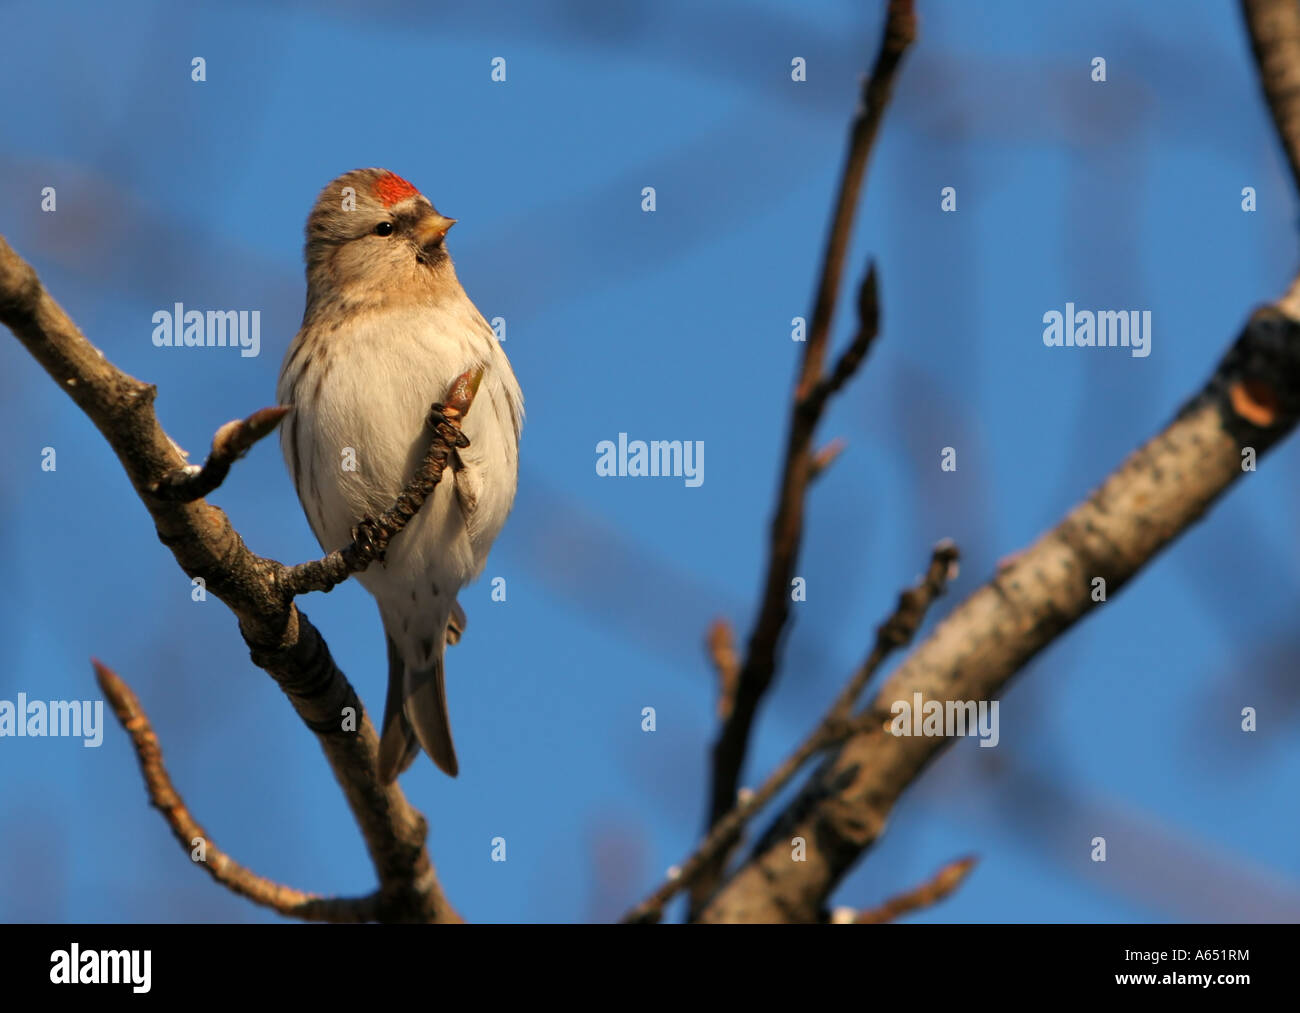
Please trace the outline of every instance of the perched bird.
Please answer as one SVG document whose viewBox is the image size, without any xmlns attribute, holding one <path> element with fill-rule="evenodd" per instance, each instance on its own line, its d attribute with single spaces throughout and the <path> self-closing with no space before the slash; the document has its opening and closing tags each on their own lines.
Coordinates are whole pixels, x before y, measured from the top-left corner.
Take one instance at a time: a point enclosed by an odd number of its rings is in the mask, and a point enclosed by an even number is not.
<svg viewBox="0 0 1300 1013">
<path fill-rule="evenodd" d="M 383 561 L 374 563 L 357 578 L 377 601 L 387 641 L 389 676 L 379 758 L 380 776 L 388 783 L 410 765 L 421 746 L 444 772 L 455 777 L 459 767 L 450 730 L 444 679 L 444 645 L 460 638 L 466 618 L 455 597 L 480 572 L 512 506 L 517 484 L 518 447 L 523 411 L 522 393 L 499 341 L 460 284 L 443 239 L 456 220 L 444 216 L 411 184 L 386 169 L 359 169 L 340 176 L 322 190 L 306 224 L 306 305 L 302 326 L 287 350 L 276 389 L 279 402 L 293 407 L 281 430 L 282 448 L 307 519 L 326 552 L 349 545 L 356 524 L 389 508 L 420 466 L 432 438 L 425 425 L 430 405 L 443 400 L 458 377 L 482 368 L 481 384 L 462 425 L 470 446 L 455 452 L 440 482 L 414 518 L 390 543 Z"/>
</svg>

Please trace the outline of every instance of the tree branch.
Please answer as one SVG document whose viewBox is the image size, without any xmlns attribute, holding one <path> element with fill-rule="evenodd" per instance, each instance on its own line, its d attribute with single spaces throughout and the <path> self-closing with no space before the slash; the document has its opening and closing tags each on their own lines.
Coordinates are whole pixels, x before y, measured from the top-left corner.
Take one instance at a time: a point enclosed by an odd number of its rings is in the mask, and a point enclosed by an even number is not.
<svg viewBox="0 0 1300 1013">
<path fill-rule="evenodd" d="M 0 237 L 0 319 L 105 436 L 154 521 L 158 536 L 190 578 L 199 577 L 235 614 L 254 663 L 274 677 L 305 724 L 316 734 L 361 830 L 378 875 L 385 917 L 390 920 L 460 921 L 443 894 L 425 846 L 427 825 L 396 784 L 381 784 L 377 769 L 378 738 L 353 688 L 335 664 L 321 635 L 296 606 L 281 576 L 288 568 L 250 552 L 221 510 L 200 499 L 191 502 L 168 500 L 154 493 L 168 476 L 186 468 L 186 462 L 159 424 L 152 406 L 156 390 L 117 369 L 85 338 L 41 284 L 34 270 Z M 355 729 L 344 731 L 347 716 L 355 717 Z"/>
<path fill-rule="evenodd" d="M 701 880 L 738 838 L 742 829 L 816 754 L 839 743 L 859 728 L 862 722 L 853 720 L 853 706 L 868 682 L 894 649 L 907 644 L 913 638 L 932 602 L 945 591 L 948 581 L 956 577 L 957 549 L 951 541 L 945 541 L 936 546 L 927 572 L 919 585 L 903 592 L 893 613 L 879 625 L 873 649 L 812 733 L 768 778 L 757 792 L 743 792 L 737 806 L 715 823 L 699 848 L 649 897 L 624 917 L 627 922 L 658 921 L 664 906 L 677 893 Z"/>
<path fill-rule="evenodd" d="M 977 863 L 977 858 L 970 856 L 955 861 L 945 866 L 930 880 L 904 893 L 891 898 L 879 907 L 858 912 L 850 908 L 842 908 L 833 913 L 831 921 L 835 923 L 870 924 L 880 924 L 893 921 L 907 913 L 937 904 L 952 894 L 966 879 Z"/>
<path fill-rule="evenodd" d="M 725 721 L 732 712 L 739 668 L 739 660 L 735 651 L 734 634 L 731 626 L 726 620 L 718 619 L 710 627 L 707 639 L 708 650 L 718 676 L 719 691 L 717 709 L 719 719 Z"/>
<path fill-rule="evenodd" d="M 1242 10 L 1259 74 L 1261 86 L 1290 167 L 1294 184 L 1300 189 L 1300 4 L 1293 0 L 1242 0 Z"/>
<path fill-rule="evenodd" d="M 776 510 L 771 529 L 768 566 L 758 612 L 738 679 L 734 705 L 713 748 L 709 825 L 723 816 L 733 806 L 752 725 L 760 702 L 772 680 L 789 609 L 789 591 L 801 543 L 805 492 L 816 471 L 811 448 L 813 434 L 829 395 L 856 369 L 875 334 L 875 319 L 862 317 L 858 334 L 828 387 L 823 377 L 823 367 L 842 269 L 865 169 L 903 55 L 916 35 L 912 0 L 890 0 L 882 43 L 871 75 L 864 83 L 861 105 L 851 127 L 849 148 L 839 187 L 822 266 L 813 315 L 796 386 Z M 875 270 L 868 272 L 859 299 L 860 306 L 875 305 Z"/>
<path fill-rule="evenodd" d="M 479 370 L 461 375 L 454 383 L 445 404 L 433 404 L 425 425 L 432 431 L 433 437 L 421 466 L 394 503 L 378 520 L 364 518 L 354 530 L 354 540 L 348 546 L 330 553 L 322 559 L 296 565 L 279 574 L 279 582 L 291 596 L 310 591 L 329 591 L 355 573 L 364 571 L 372 562 L 383 559 L 389 543 L 419 511 L 440 480 L 453 452 L 470 444 L 459 428 L 477 392 L 484 371 Z"/>
<path fill-rule="evenodd" d="M 1014 556 L 907 657 L 877 695 L 871 711 L 887 715 L 894 700 L 911 700 L 914 692 L 932 700 L 991 701 L 1013 674 L 1095 607 L 1093 579 L 1103 578 L 1108 599 L 1170 542 L 1198 520 L 1243 473 L 1243 449 L 1250 447 L 1260 456 L 1293 430 L 1300 416 L 1300 325 L 1273 306 L 1257 310 L 1208 383 L 1163 431 L 1129 457 L 1102 486 L 1034 544 Z M 829 759 L 761 841 L 746 864 L 713 896 L 700 921 L 817 921 L 823 904 L 842 876 L 877 839 L 897 798 L 950 740 L 942 737 L 896 737 L 877 721 L 853 736 Z M 788 840 L 799 835 L 809 843 L 805 862 L 790 862 Z"/>
<path fill-rule="evenodd" d="M 305 920 L 333 922 L 361 922 L 377 920 L 380 913 L 380 896 L 376 894 L 360 898 L 324 898 L 288 887 L 255 874 L 235 861 L 213 843 L 212 838 L 194 818 L 177 792 L 165 767 L 158 739 L 135 693 L 110 669 L 95 660 L 94 665 L 97 680 L 111 707 L 133 744 L 151 804 L 160 811 L 185 852 L 190 855 L 201 838 L 205 856 L 197 861 L 218 883 L 258 904 L 284 915 Z"/>
<path fill-rule="evenodd" d="M 191 502 L 204 497 L 215 491 L 225 479 L 232 465 L 260 440 L 274 431 L 283 417 L 290 411 L 290 407 L 278 406 L 261 409 L 243 420 L 235 420 L 224 425 L 215 434 L 210 454 L 202 467 L 190 465 L 169 473 L 160 480 L 151 491 L 157 498 L 181 502 Z"/>
</svg>

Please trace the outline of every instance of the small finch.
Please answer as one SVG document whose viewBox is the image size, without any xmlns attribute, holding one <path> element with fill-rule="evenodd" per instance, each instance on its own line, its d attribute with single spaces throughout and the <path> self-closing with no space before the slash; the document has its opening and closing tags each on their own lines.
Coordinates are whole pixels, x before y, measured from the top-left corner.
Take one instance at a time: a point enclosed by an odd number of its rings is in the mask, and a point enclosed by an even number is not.
<svg viewBox="0 0 1300 1013">
<path fill-rule="evenodd" d="M 389 673 L 379 759 L 379 775 L 388 783 L 409 766 L 421 747 L 447 775 L 458 774 L 445 693 L 444 646 L 459 639 L 467 620 L 455 597 L 480 572 L 511 508 L 516 490 L 523 394 L 495 334 L 460 285 L 443 240 L 455 220 L 442 216 L 414 186 L 387 170 L 361 168 L 338 177 L 321 192 L 306 224 L 307 298 L 302 326 L 286 352 L 277 387 L 279 403 L 294 406 L 281 431 L 282 448 L 308 522 L 326 552 L 349 545 L 357 522 L 389 509 L 420 466 L 432 438 L 425 424 L 431 404 L 443 401 L 459 376 L 482 369 L 482 380 L 462 426 L 470 446 L 454 452 L 440 481 L 414 518 L 389 544 L 384 558 L 357 576 L 377 601 L 386 637 Z"/>
</svg>

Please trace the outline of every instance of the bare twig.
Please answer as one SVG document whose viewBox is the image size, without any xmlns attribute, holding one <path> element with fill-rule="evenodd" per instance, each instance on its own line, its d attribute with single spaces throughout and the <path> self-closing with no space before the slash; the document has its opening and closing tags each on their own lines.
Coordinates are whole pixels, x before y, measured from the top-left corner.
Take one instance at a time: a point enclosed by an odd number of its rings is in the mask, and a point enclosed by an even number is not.
<svg viewBox="0 0 1300 1013">
<path fill-rule="evenodd" d="M 808 485 L 836 454 L 833 443 L 828 457 L 813 457 L 811 450 L 812 431 L 830 396 L 843 386 L 859 366 L 876 335 L 879 317 L 875 266 L 870 266 L 859 289 L 859 330 L 830 375 L 817 382 L 796 404 L 793 413 L 792 442 L 780 507 L 774 529 L 763 609 L 750 639 L 745 663 L 734 681 L 731 705 L 714 748 L 710 826 L 718 823 L 726 814 L 717 812 L 723 801 L 722 791 L 730 790 L 732 805 L 747 749 L 749 732 L 760 701 L 775 675 L 776 651 L 789 613 L 788 591 L 802 534 L 802 501 Z M 730 845 L 717 850 L 710 865 L 701 869 L 692 889 L 691 912 L 696 912 L 720 876 Z M 727 841 L 733 844 L 737 838 L 728 835 Z"/>
<path fill-rule="evenodd" d="M 214 437 L 210 454 L 202 467 L 190 465 L 169 473 L 158 482 L 152 491 L 159 499 L 187 502 L 202 498 L 218 488 L 225 479 L 233 463 L 243 456 L 257 442 L 272 432 L 291 408 L 283 406 L 263 408 L 244 419 L 230 422 L 221 427 Z"/>
<path fill-rule="evenodd" d="M 194 859 L 220 884 L 258 904 L 288 916 L 305 920 L 335 922 L 360 922 L 379 920 L 381 899 L 379 893 L 357 898 L 325 898 L 280 884 L 251 872 L 215 845 L 208 834 L 192 815 L 174 786 L 164 764 L 158 739 L 136 695 L 116 673 L 94 660 L 96 678 L 111 707 L 133 744 L 151 804 L 160 811 L 184 850 L 193 855 L 194 849 L 202 847 L 202 857 Z"/>
<path fill-rule="evenodd" d="M 393 505 L 377 519 L 364 518 L 354 531 L 353 542 L 321 559 L 299 564 L 282 572 L 278 580 L 291 596 L 310 591 L 329 591 L 355 573 L 363 571 L 374 561 L 383 559 L 389 543 L 419 511 L 440 480 L 453 452 L 468 447 L 469 443 L 460 428 L 477 392 L 482 376 L 482 369 L 461 375 L 454 383 L 445 404 L 433 403 L 426 424 L 433 436 L 421 466 Z"/>
<path fill-rule="evenodd" d="M 831 714 L 838 720 L 848 720 L 857 701 L 873 675 L 893 650 L 906 645 L 913 639 L 935 599 L 944 593 L 949 582 L 956 579 L 958 572 L 959 551 L 954 542 L 946 538 L 935 547 L 926 573 L 919 584 L 902 592 L 894 612 L 877 628 L 875 641 L 869 656 L 854 674 L 832 708 Z"/>
<path fill-rule="evenodd" d="M 840 909 L 833 913 L 831 921 L 836 923 L 879 924 L 890 922 L 910 912 L 935 905 L 948 897 L 963 883 L 978 861 L 976 857 L 970 856 L 952 862 L 945 866 L 930 880 L 904 893 L 891 898 L 879 907 L 858 912 L 848 908 Z"/>
<path fill-rule="evenodd" d="M 812 319 L 796 385 L 783 468 L 771 530 L 767 570 L 757 614 L 738 679 L 734 705 L 714 744 L 708 824 L 716 822 L 732 808 L 757 709 L 774 676 L 778 649 L 788 622 L 790 585 L 798 558 L 802 534 L 805 492 L 816 470 L 811 449 L 813 435 L 829 395 L 846 381 L 859 364 L 874 335 L 875 316 L 861 316 L 859 334 L 828 379 L 822 373 L 846 253 L 866 165 L 885 110 L 900 61 L 915 36 L 916 23 L 912 0 L 890 0 L 884 33 L 871 75 L 865 80 L 859 109 L 851 126 L 848 152 L 840 182 L 822 265 Z M 875 305 L 875 271 L 869 271 L 859 294 L 859 308 Z M 699 889 L 703 892 L 720 869 L 715 869 Z"/>
<path fill-rule="evenodd" d="M 768 567 L 758 614 L 740 674 L 736 704 L 731 719 L 725 723 L 714 749 L 710 819 L 715 820 L 730 808 L 743 764 L 750 729 L 759 703 L 774 674 L 777 650 L 789 612 L 789 588 L 801 543 L 804 496 L 813 471 L 811 438 L 830 394 L 843 385 L 861 361 L 874 336 L 878 321 L 875 268 L 869 270 L 859 291 L 859 332 L 829 378 L 822 375 L 835 303 L 865 167 L 885 109 L 899 62 L 915 36 L 915 19 L 910 0 L 891 0 L 883 39 L 871 76 L 865 81 L 862 104 L 851 128 L 849 150 L 841 179 L 821 273 L 815 307 L 797 383 L 781 483 L 772 528 Z"/>
<path fill-rule="evenodd" d="M 841 438 L 835 438 L 814 455 L 810 472 L 810 480 L 814 480 L 820 477 L 836 460 L 846 447 L 846 442 Z"/>
<path fill-rule="evenodd" d="M 757 792 L 744 793 L 737 805 L 712 826 L 703 843 L 659 888 L 623 918 L 629 922 L 657 921 L 662 915 L 663 907 L 675 894 L 697 883 L 738 838 L 741 830 L 795 775 L 816 754 L 843 741 L 867 722 L 853 719 L 853 706 L 871 677 L 894 649 L 907 644 L 914 636 L 931 604 L 946 588 L 948 581 L 956 577 L 957 548 L 947 539 L 935 547 L 928 570 L 919 585 L 903 592 L 893 613 L 879 625 L 872 650 L 812 733 L 767 779 Z"/>
<path fill-rule="evenodd" d="M 717 619 L 710 625 L 707 641 L 708 650 L 718 676 L 719 690 L 717 709 L 719 719 L 725 721 L 732 711 L 739 667 L 739 660 L 735 651 L 734 634 L 731 625 L 724 619 Z"/>
<path fill-rule="evenodd" d="M 150 513 L 159 536 L 188 576 L 197 577 L 234 612 L 254 662 L 274 677 L 305 724 L 316 734 L 361 830 L 378 876 L 386 915 L 394 920 L 460 921 L 443 894 L 425 845 L 427 825 L 396 784 L 382 784 L 377 771 L 378 737 L 353 688 L 335 664 L 324 641 L 277 578 L 286 567 L 248 551 L 224 512 L 202 499 L 178 503 L 154 494 L 165 477 L 187 466 L 153 411 L 155 389 L 118 370 L 86 339 L 41 284 L 35 271 L 0 238 L 0 319 L 104 435 Z"/>
<path fill-rule="evenodd" d="M 857 301 L 858 330 L 853 339 L 837 361 L 831 373 L 816 383 L 808 394 L 798 405 L 800 410 L 814 417 L 819 417 L 830 397 L 841 389 L 859 368 L 879 330 L 879 301 L 877 276 L 874 264 L 870 264 L 859 287 Z"/>
</svg>

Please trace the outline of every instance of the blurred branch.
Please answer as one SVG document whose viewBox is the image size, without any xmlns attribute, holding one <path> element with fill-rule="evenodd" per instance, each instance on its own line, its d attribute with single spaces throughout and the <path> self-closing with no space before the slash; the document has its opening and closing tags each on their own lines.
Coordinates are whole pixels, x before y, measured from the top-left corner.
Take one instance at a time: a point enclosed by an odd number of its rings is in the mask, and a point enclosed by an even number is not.
<svg viewBox="0 0 1300 1013">
<path fill-rule="evenodd" d="M 1162 432 L 1132 454 L 1092 495 L 1031 546 L 1009 558 L 992 579 L 963 602 L 904 661 L 882 688 L 868 713 L 888 715 L 895 700 L 911 700 L 915 692 L 938 702 L 992 700 L 1010 677 L 1096 606 L 1092 580 L 1103 578 L 1108 600 L 1175 538 L 1202 517 L 1219 496 L 1243 475 L 1242 451 L 1249 446 L 1260 456 L 1291 432 L 1300 418 L 1300 325 L 1272 306 L 1254 313 L 1210 380 Z M 699 918 L 704 921 L 816 921 L 823 901 L 846 872 L 878 838 L 897 799 L 950 740 L 941 736 L 894 736 L 877 720 L 856 733 L 829 759 L 759 843 L 750 859 L 715 895 Z M 790 863 L 787 842 L 798 835 L 808 842 L 806 862 Z"/>
<path fill-rule="evenodd" d="M 875 271 L 869 270 L 859 290 L 859 331 L 829 377 L 822 375 L 843 267 L 866 166 L 903 56 L 915 37 L 916 23 L 912 0 L 890 0 L 882 41 L 870 76 L 864 82 L 860 105 L 851 127 L 848 151 L 840 182 L 822 264 L 813 313 L 794 394 L 785 458 L 771 530 L 768 564 L 757 616 L 737 680 L 734 705 L 714 744 L 708 825 L 716 823 L 733 807 L 750 733 L 760 702 L 773 680 L 778 652 L 788 620 L 790 586 L 798 559 L 802 533 L 805 492 L 816 471 L 811 448 L 813 435 L 829 397 L 856 371 L 875 336 L 878 321 Z M 721 871 L 722 854 L 717 865 L 702 878 L 694 902 L 707 893 Z"/>
<path fill-rule="evenodd" d="M 749 820 L 762 809 L 816 754 L 839 743 L 872 719 L 870 714 L 854 719 L 853 708 L 866 684 L 895 648 L 906 645 L 913 638 L 931 604 L 946 588 L 948 581 L 956 577 L 957 548 L 947 539 L 935 547 L 927 573 L 917 586 L 903 592 L 893 613 L 879 625 L 873 649 L 812 733 L 768 778 L 757 792 L 741 792 L 738 804 L 711 828 L 704 842 L 659 888 L 623 918 L 629 922 L 658 921 L 664 906 L 678 892 L 697 883 L 733 843 Z"/>
<path fill-rule="evenodd" d="M 1300 413 L 1300 283 L 1300 278 L 1277 304 L 1256 309 L 1210 379 L 1162 432 L 1136 451 L 1090 497 L 1030 547 L 1005 558 L 990 581 L 968 598 L 909 656 L 879 692 L 854 734 L 828 759 L 760 841 L 745 864 L 693 914 L 705 922 L 815 922 L 837 882 L 879 836 L 897 799 L 949 740 L 942 736 L 895 736 L 884 719 L 896 701 L 919 696 L 937 701 L 979 702 L 993 699 L 1008 679 L 1094 607 L 1093 580 L 1102 579 L 1110 597 L 1175 538 L 1197 521 L 1242 474 L 1246 448 L 1261 456 L 1294 429 Z M 1295 1 L 1243 0 L 1263 84 L 1298 185 L 1300 181 L 1300 20 Z M 809 843 L 804 862 L 789 862 L 788 841 L 796 836 Z"/>
<path fill-rule="evenodd" d="M 1294 184 L 1300 189 L 1300 3 L 1295 0 L 1242 0 L 1241 5 L 1260 79 L 1262 89 L 1290 167 Z"/>
<path fill-rule="evenodd" d="M 356 898 L 324 898 L 288 887 L 255 874 L 232 859 L 214 844 L 210 836 L 194 818 L 177 792 L 165 767 L 158 739 L 137 697 L 127 684 L 109 668 L 95 660 L 94 665 L 97 680 L 117 718 L 132 740 L 151 804 L 160 811 L 183 849 L 193 857 L 193 849 L 202 844 L 204 857 L 195 859 L 218 883 L 258 904 L 290 917 L 313 921 L 338 922 L 360 922 L 376 920 L 380 914 L 379 894 Z"/>
<path fill-rule="evenodd" d="M 732 712 L 739 668 L 739 660 L 735 651 L 734 632 L 727 620 L 717 619 L 710 627 L 706 643 L 718 677 L 719 691 L 717 710 L 719 719 L 725 721 Z"/>
<path fill-rule="evenodd" d="M 868 924 L 880 924 L 893 921 L 907 913 L 937 904 L 953 893 L 964 881 L 977 863 L 977 859 L 971 856 L 954 861 L 943 868 L 930 880 L 911 890 L 890 899 L 878 907 L 857 912 L 850 908 L 842 908 L 833 913 L 831 921 L 837 923 Z"/>
<path fill-rule="evenodd" d="M 105 436 L 154 521 L 159 538 L 191 579 L 197 577 L 234 612 L 253 661 L 275 679 L 304 723 L 316 734 L 364 837 L 379 878 L 382 912 L 386 920 L 460 921 L 443 895 L 425 845 L 427 824 L 396 785 L 381 784 L 377 770 L 378 737 L 352 686 L 335 664 L 321 635 L 296 606 L 281 576 L 288 571 L 282 564 L 250 552 L 221 510 L 202 500 L 174 501 L 154 493 L 171 476 L 186 469 L 186 462 L 159 424 L 152 405 L 157 390 L 118 370 L 88 341 L 41 284 L 35 271 L 0 238 L 0 319 Z"/>
<path fill-rule="evenodd" d="M 846 448 L 846 442 L 839 437 L 830 442 L 814 455 L 811 468 L 810 479 L 817 479 L 828 469 Z"/>
</svg>

